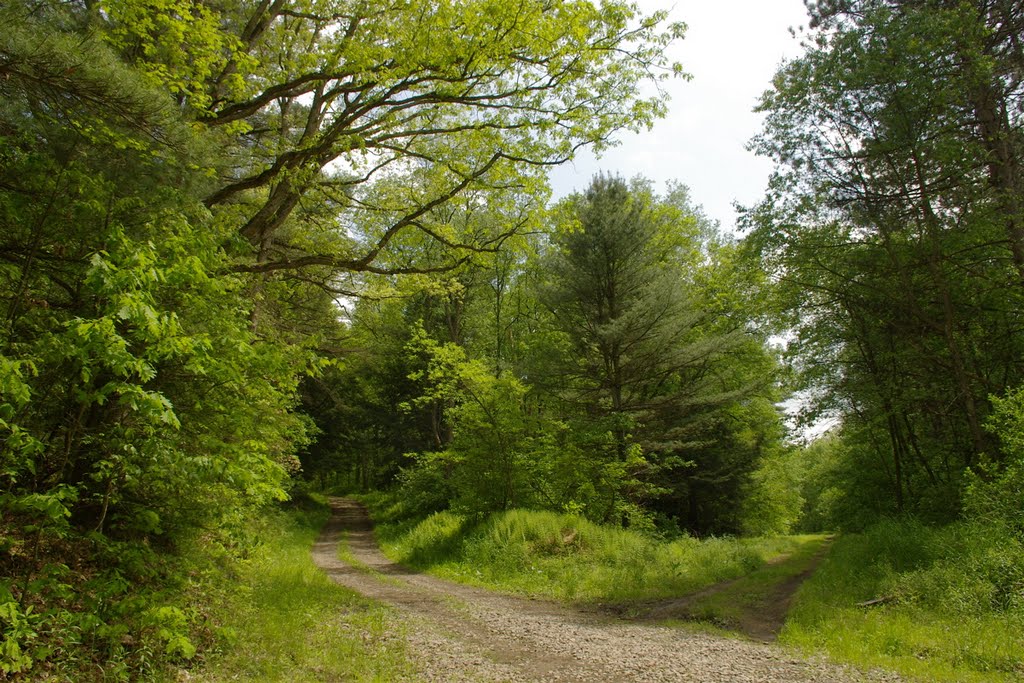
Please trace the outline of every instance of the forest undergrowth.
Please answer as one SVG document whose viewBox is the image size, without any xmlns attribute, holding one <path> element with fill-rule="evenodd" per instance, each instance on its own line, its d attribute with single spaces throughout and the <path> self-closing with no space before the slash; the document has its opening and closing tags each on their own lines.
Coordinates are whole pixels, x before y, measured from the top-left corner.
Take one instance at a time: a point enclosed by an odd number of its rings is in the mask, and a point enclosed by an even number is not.
<svg viewBox="0 0 1024 683">
<path fill-rule="evenodd" d="M 939 529 L 909 519 L 883 521 L 860 533 L 841 536 L 811 579 L 801 587 L 780 638 L 782 642 L 808 652 L 823 650 L 836 660 L 871 667 L 889 668 L 922 681 L 1024 681 L 1024 543 L 997 525 L 960 521 Z"/>
<path fill-rule="evenodd" d="M 255 513 L 230 538 L 222 533 L 185 542 L 172 554 L 109 546 L 95 557 L 108 561 L 107 569 L 84 561 L 29 577 L 25 588 L 0 581 L 0 680 L 92 683 L 126 681 L 299 681 L 314 680 L 379 681 L 408 680 L 412 671 L 394 615 L 385 607 L 335 584 L 312 563 L 310 549 L 329 513 L 323 499 L 297 492 L 292 502 Z"/>
</svg>

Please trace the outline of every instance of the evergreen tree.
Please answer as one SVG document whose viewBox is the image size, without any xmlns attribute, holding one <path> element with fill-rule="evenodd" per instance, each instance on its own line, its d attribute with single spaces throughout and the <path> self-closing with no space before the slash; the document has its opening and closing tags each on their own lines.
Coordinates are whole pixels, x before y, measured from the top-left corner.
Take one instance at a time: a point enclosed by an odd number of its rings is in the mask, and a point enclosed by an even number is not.
<svg viewBox="0 0 1024 683">
<path fill-rule="evenodd" d="M 561 359 L 561 396 L 575 406 L 581 433 L 592 432 L 595 440 L 586 450 L 601 458 L 601 433 L 607 433 L 603 486 L 609 489 L 605 517 L 618 517 L 624 497 L 631 506 L 660 495 L 669 504 L 660 506 L 664 514 L 700 531 L 731 524 L 714 504 L 728 488 L 739 486 L 759 454 L 743 447 L 721 448 L 736 430 L 729 412 L 772 385 L 772 363 L 748 373 L 736 371 L 747 354 L 763 357 L 764 347 L 751 337 L 742 312 L 716 303 L 716 284 L 709 275 L 726 248 L 711 242 L 711 231 L 679 190 L 665 199 L 657 199 L 641 181 L 630 186 L 620 178 L 598 176 L 585 193 L 569 198 L 561 208 L 566 222 L 555 236 L 545 267 L 547 286 L 542 291 L 555 323 L 571 342 L 571 352 Z"/>
</svg>

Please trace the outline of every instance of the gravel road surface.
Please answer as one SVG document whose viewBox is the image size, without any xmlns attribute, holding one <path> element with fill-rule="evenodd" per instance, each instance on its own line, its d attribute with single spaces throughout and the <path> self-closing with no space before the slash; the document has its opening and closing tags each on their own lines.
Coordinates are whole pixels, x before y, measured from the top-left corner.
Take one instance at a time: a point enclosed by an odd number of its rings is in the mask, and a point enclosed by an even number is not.
<svg viewBox="0 0 1024 683">
<path fill-rule="evenodd" d="M 313 548 L 314 561 L 336 582 L 397 609 L 404 625 L 403 637 L 424 681 L 462 681 L 555 682 L 574 681 L 619 683 L 628 681 L 726 683 L 781 682 L 893 682 L 901 680 L 892 674 L 877 672 L 862 674 L 825 663 L 805 660 L 777 646 L 724 637 L 683 628 L 622 621 L 609 616 L 583 612 L 556 603 L 502 595 L 413 572 L 388 560 L 379 550 L 366 509 L 349 499 L 331 498 L 332 515 Z M 346 539 L 353 563 L 338 558 L 338 543 Z"/>
</svg>

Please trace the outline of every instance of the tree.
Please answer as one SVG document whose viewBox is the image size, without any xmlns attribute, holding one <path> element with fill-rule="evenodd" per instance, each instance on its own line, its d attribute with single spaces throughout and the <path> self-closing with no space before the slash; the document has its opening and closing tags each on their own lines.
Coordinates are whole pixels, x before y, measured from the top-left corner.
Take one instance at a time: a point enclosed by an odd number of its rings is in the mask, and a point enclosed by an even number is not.
<svg viewBox="0 0 1024 683">
<path fill-rule="evenodd" d="M 719 295 L 729 289 L 711 275 L 729 249 L 713 241 L 710 227 L 688 205 L 684 189 L 677 187 L 667 199 L 657 199 L 641 181 L 628 186 L 622 179 L 598 176 L 584 194 L 571 197 L 562 205 L 563 225 L 555 235 L 545 267 L 547 285 L 542 296 L 551 310 L 553 320 L 570 341 L 571 353 L 562 359 L 561 394 L 598 425 L 597 432 L 611 433 L 611 452 L 605 456 L 618 474 L 604 484 L 612 489 L 604 515 L 613 518 L 624 494 L 636 502 L 660 493 L 673 500 L 666 513 L 704 531 L 722 516 L 699 508 L 698 501 L 705 495 L 717 501 L 723 484 L 737 485 L 757 457 L 741 447 L 728 456 L 716 449 L 733 431 L 727 413 L 772 384 L 772 364 L 747 375 L 734 371 L 747 353 L 763 357 L 764 347 L 748 333 L 746 317 Z"/>
<path fill-rule="evenodd" d="M 498 398 L 501 394 L 486 388 L 492 383 L 517 394 L 515 379 L 521 370 L 516 361 L 523 293 L 520 281 L 531 246 L 527 234 L 508 239 L 499 253 L 479 253 L 451 270 L 399 277 L 379 275 L 362 277 L 362 296 L 349 307 L 344 361 L 321 376 L 304 381 L 304 404 L 321 430 L 320 437 L 300 455 L 307 473 L 336 467 L 342 473 L 358 472 L 358 483 L 365 488 L 391 484 L 400 467 L 411 464 L 406 454 L 467 447 L 467 409 L 466 392 L 476 386 L 475 396 Z M 523 195 L 492 203 L 487 196 L 472 194 L 430 212 L 433 218 L 479 234 L 495 234 L 511 225 L 537 226 L 539 212 L 538 199 Z M 446 258 L 443 246 L 430 239 L 403 244 L 403 257 L 427 270 Z M 493 406 L 492 417 L 507 409 L 517 411 L 517 400 L 507 405 Z M 435 356 L 442 351 L 460 358 L 459 362 L 441 362 Z M 444 470 L 466 482 L 473 477 L 461 475 L 449 461 Z M 481 454 L 509 453 L 508 448 L 478 448 Z M 477 479 L 472 490 L 479 493 L 483 480 Z M 477 502 L 490 501 L 492 496 L 479 494 Z M 516 374 L 504 376 L 507 368 Z"/>
<path fill-rule="evenodd" d="M 397 258 L 385 266 L 378 263 L 411 231 L 452 248 L 441 268 L 460 263 L 467 250 L 493 250 L 507 237 L 465 234 L 427 214 L 470 191 L 543 193 L 545 167 L 568 159 L 580 145 L 606 145 L 614 130 L 643 126 L 664 113 L 664 96 L 640 97 L 640 81 L 682 73 L 663 56 L 668 42 L 683 35 L 681 24 L 658 30 L 665 13 L 644 17 L 625 2 L 609 2 L 597 7 L 588 2 L 419 1 L 392 5 L 326 0 L 241 2 L 231 6 L 181 3 L 176 13 L 132 0 L 112 0 L 87 18 L 138 68 L 177 94 L 185 111 L 225 140 L 228 161 L 204 202 L 252 247 L 236 266 L 239 270 L 268 273 L 320 265 L 347 271 L 417 271 Z"/>
<path fill-rule="evenodd" d="M 0 8 L 0 307 L 0 535 L 2 539 L 0 608 L 13 619 L 32 624 L 32 638 L 20 643 L 5 636 L 0 671 L 17 674 L 44 660 L 58 678 L 79 679 L 88 671 L 126 667 L 148 678 L 154 651 L 186 659 L 196 653 L 185 632 L 156 628 L 153 614 L 170 608 L 165 590 L 175 585 L 170 552 L 205 530 L 225 543 L 248 513 L 286 496 L 296 448 L 304 440 L 304 423 L 293 411 L 297 376 L 319 365 L 306 346 L 256 334 L 251 323 L 252 301 L 222 248 L 231 237 L 200 202 L 207 185 L 209 139 L 180 118 L 171 97 L 151 86 L 93 36 L 70 33 L 59 9 L 15 3 Z M 308 301 L 308 311 L 325 312 L 325 300 Z"/>
<path fill-rule="evenodd" d="M 997 447 L 983 426 L 991 408 L 988 397 L 1020 382 L 1021 333 L 1013 312 L 1020 304 L 1019 178 L 1022 121 L 1014 104 L 1021 95 L 1019 32 L 1021 13 L 1015 3 L 871 2 L 818 6 L 813 14 L 817 29 L 804 57 L 783 66 L 760 106 L 768 118 L 757 148 L 780 163 L 764 204 L 750 214 L 751 235 L 748 242 L 778 280 L 797 334 L 791 347 L 820 399 L 816 409 L 841 412 L 857 460 L 888 493 L 879 509 L 910 510 L 945 519 L 957 511 L 964 470 Z"/>
<path fill-rule="evenodd" d="M 142 514 L 151 530 L 185 525 L 216 510 L 168 507 L 165 497 L 189 480 L 199 502 L 207 484 L 225 496 L 245 492 L 279 497 L 284 474 L 274 460 L 290 450 L 280 439 L 300 433 L 289 410 L 292 373 L 306 361 L 286 345 L 258 350 L 261 340 L 251 335 L 236 279 L 216 277 L 225 264 L 218 245 L 225 236 L 209 223 L 198 198 L 202 185 L 188 167 L 203 163 L 199 140 L 176 118 L 166 99 L 143 84 L 96 41 L 64 35 L 14 7 L 5 12 L 3 135 L 7 160 L 0 179 L 0 219 L 4 231 L 2 285 L 6 315 L 1 347 L 15 399 L 5 419 L 5 428 L 26 451 L 4 446 L 6 492 L 76 491 L 64 499 L 76 525 L 96 530 L 133 529 Z M 240 447 L 238 428 L 251 433 L 258 446 Z M 243 426 L 247 418 L 258 415 L 260 425 Z M 237 477 L 237 487 L 216 480 Z M 237 425 L 225 423 L 230 412 Z"/>
<path fill-rule="evenodd" d="M 25 580 L 0 586 L 0 611 L 40 615 L 40 631 L 75 630 L 75 639 L 56 636 L 32 654 L 4 642 L 0 671 L 17 673 L 41 657 L 106 671 L 106 656 L 123 657 L 143 678 L 154 651 L 190 658 L 196 648 L 146 619 L 147 601 L 120 594 L 136 579 L 168 584 L 155 555 L 203 532 L 224 542 L 250 511 L 286 496 L 310 422 L 296 411 L 301 376 L 316 376 L 347 350 L 335 298 L 366 292 L 365 274 L 455 272 L 477 255 L 490 255 L 528 224 L 546 194 L 543 167 L 568 158 L 580 145 L 605 144 L 616 129 L 648 123 L 664 111 L 663 97 L 642 98 L 640 81 L 672 75 L 663 50 L 682 27 L 659 28 L 663 15 L 643 17 L 625 3 L 460 1 L 383 4 L 330 0 L 142 1 L 66 2 L 16 0 L 0 7 L 0 519 L 3 574 Z M 95 661 L 56 649 L 81 638 L 96 645 Z M 323 421 L 345 405 L 308 400 Z M 503 223 L 461 219 L 481 210 L 510 219 Z M 363 466 L 367 481 L 394 461 Z M 364 391 L 368 403 L 400 400 Z M 306 461 L 330 456 L 311 447 Z"/>
</svg>

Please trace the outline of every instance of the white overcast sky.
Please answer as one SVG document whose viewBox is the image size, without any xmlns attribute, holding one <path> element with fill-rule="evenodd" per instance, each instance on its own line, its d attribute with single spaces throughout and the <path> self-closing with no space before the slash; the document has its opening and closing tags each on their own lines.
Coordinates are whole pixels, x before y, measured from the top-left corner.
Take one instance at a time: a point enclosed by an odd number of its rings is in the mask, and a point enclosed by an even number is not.
<svg viewBox="0 0 1024 683">
<path fill-rule="evenodd" d="M 620 145 L 605 152 L 599 160 L 586 150 L 573 162 L 552 170 L 550 178 L 556 198 L 585 188 L 599 170 L 629 178 L 640 174 L 655 181 L 660 191 L 667 180 L 677 180 L 690 187 L 693 203 L 703 206 L 708 217 L 719 221 L 723 229 L 732 230 L 735 220 L 734 201 L 747 206 L 756 202 L 763 196 L 772 163 L 745 150 L 746 143 L 760 130 L 761 116 L 751 112 L 782 60 L 800 56 L 799 42 L 788 30 L 808 23 L 802 0 L 639 0 L 639 4 L 646 15 L 657 9 L 670 9 L 669 21 L 684 21 L 688 26 L 686 37 L 671 48 L 670 57 L 682 63 L 684 70 L 694 77 L 689 81 L 674 79 L 662 84 L 671 96 L 668 115 L 640 134 L 619 133 Z"/>
</svg>

